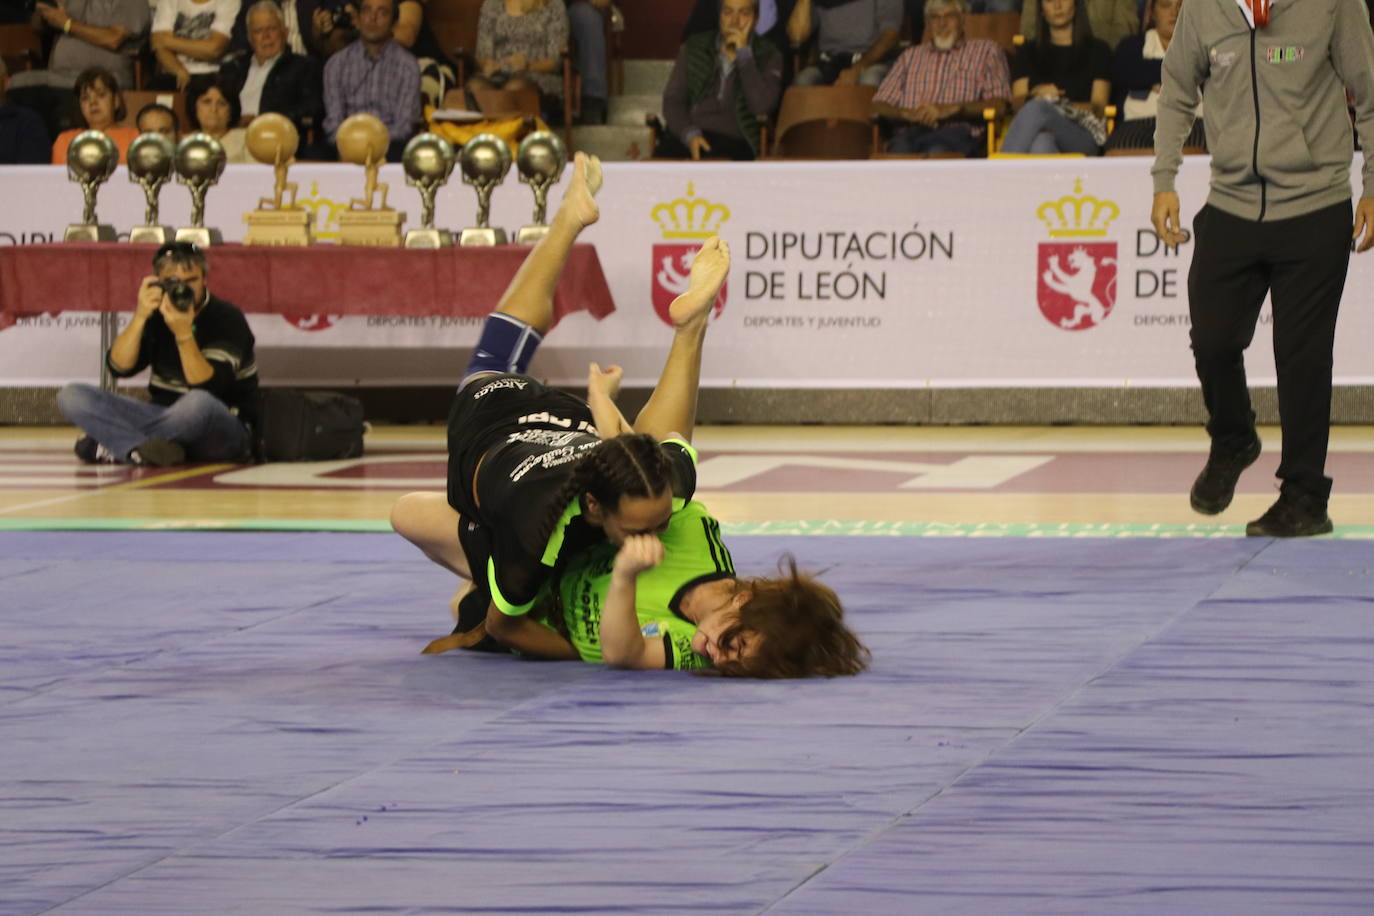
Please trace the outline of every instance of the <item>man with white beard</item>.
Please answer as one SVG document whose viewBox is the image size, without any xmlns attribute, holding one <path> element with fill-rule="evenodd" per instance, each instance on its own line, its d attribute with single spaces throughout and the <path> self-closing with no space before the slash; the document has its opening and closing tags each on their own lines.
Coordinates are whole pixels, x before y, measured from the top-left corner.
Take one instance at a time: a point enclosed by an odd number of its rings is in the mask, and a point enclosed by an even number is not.
<svg viewBox="0 0 1374 916">
<path fill-rule="evenodd" d="M 967 156 L 975 154 L 984 141 L 983 109 L 993 107 L 1000 114 L 1006 110 L 1011 94 L 1008 62 L 1004 51 L 993 40 L 967 39 L 964 34 L 964 17 L 968 10 L 967 0 L 926 0 L 925 9 L 927 40 L 904 51 L 890 70 L 873 99 L 873 114 L 900 123 L 887 146 L 888 152 L 906 154 L 954 152 Z"/>
</svg>

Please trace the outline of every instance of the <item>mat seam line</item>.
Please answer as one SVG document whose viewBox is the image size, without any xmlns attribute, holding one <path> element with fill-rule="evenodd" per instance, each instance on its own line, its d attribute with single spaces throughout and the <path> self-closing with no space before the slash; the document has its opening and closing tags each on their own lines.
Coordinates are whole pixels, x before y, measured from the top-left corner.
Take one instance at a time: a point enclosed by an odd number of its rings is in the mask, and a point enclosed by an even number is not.
<svg viewBox="0 0 1374 916">
<path fill-rule="evenodd" d="M 1085 689 L 1114 670 L 1143 646 L 1156 640 L 1185 616 L 1214 597 L 1221 588 L 1237 574 L 1247 569 L 1254 560 L 1274 543 L 1270 541 L 1256 546 L 1255 552 L 1236 566 L 1231 576 L 1224 578 L 1211 590 L 1198 600 L 1167 618 L 1151 633 L 1120 653 L 1102 668 L 1073 687 L 1033 720 L 1015 731 L 1005 742 L 990 750 L 975 762 L 970 764 L 915 805 L 906 811 L 893 817 L 831 860 L 803 877 L 775 900 L 755 912 L 761 916 L 771 911 L 833 866 L 880 839 L 895 826 L 918 813 L 925 807 L 958 785 L 963 779 L 1037 727 Z"/>
<path fill-rule="evenodd" d="M 449 735 L 415 747 L 408 748 L 405 752 L 364 771 L 351 774 L 347 777 L 282 805 L 272 810 L 207 837 L 197 839 L 192 845 L 216 842 L 239 830 L 252 826 L 291 808 L 391 766 L 406 757 L 421 753 L 452 740 L 453 736 Z M 47 913 L 74 903 L 90 895 L 173 859 L 190 853 L 183 847 L 144 864 L 126 873 L 112 878 L 75 896 L 38 912 Z M 478 727 L 486 727 L 529 705 L 548 698 L 545 694 L 539 694 L 522 703 L 503 711 L 499 716 L 481 723 Z M 574 680 L 582 680 L 599 672 L 603 673 L 611 669 L 597 666 Z M 317 858 L 330 858 L 325 855 Z"/>
</svg>

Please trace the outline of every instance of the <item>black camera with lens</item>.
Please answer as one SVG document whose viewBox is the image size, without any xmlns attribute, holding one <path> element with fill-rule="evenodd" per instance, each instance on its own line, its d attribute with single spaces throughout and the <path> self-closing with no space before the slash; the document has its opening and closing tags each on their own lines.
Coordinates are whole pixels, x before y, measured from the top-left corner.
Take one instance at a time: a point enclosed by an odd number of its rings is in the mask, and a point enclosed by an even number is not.
<svg viewBox="0 0 1374 916">
<path fill-rule="evenodd" d="M 182 312 L 190 311 L 195 303 L 195 293 L 192 287 L 184 280 L 174 277 L 170 277 L 157 281 L 154 285 L 161 289 L 167 296 L 173 307 Z"/>
<path fill-rule="evenodd" d="M 331 14 L 334 30 L 352 30 L 354 26 L 352 15 L 348 7 L 354 0 L 334 0 L 330 2 L 326 1 L 320 7 Z"/>
</svg>

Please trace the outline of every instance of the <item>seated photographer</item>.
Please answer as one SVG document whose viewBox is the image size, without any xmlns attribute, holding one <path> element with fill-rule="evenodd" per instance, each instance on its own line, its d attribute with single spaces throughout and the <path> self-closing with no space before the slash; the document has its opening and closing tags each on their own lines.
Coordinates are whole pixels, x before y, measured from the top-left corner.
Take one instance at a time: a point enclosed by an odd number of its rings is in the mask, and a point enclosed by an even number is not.
<svg viewBox="0 0 1374 916">
<path fill-rule="evenodd" d="M 203 251 L 189 242 L 172 242 L 158 249 L 152 261 L 156 275 L 142 279 L 133 318 L 112 343 L 105 359 L 115 377 L 130 377 L 151 366 L 150 404 L 82 383 L 69 383 L 58 392 L 57 401 L 62 414 L 86 434 L 75 443 L 76 456 L 88 463 L 119 463 L 162 467 L 191 462 L 248 460 L 252 455 L 248 426 L 258 383 L 253 334 L 239 308 L 208 293 L 208 264 Z"/>
<path fill-rule="evenodd" d="M 325 133 L 330 144 L 334 144 L 340 124 L 354 113 L 369 113 L 380 119 L 391 137 L 386 161 L 399 162 L 402 150 L 415 131 L 421 112 L 420 71 L 417 59 L 392 37 L 396 8 L 393 0 L 362 0 L 357 14 L 358 40 L 330 58 L 324 69 Z"/>
</svg>

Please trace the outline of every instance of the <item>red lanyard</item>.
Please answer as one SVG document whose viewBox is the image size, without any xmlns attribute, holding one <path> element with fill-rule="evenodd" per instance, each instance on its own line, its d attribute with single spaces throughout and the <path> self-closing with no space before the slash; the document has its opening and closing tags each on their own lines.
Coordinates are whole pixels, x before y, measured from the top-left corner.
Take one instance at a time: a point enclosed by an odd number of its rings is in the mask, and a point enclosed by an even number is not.
<svg viewBox="0 0 1374 916">
<path fill-rule="evenodd" d="M 1245 0 L 1246 4 L 1250 9 L 1253 17 L 1255 26 L 1259 28 L 1267 26 L 1270 18 L 1271 0 Z"/>
</svg>

